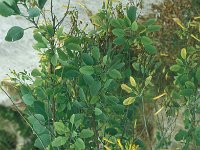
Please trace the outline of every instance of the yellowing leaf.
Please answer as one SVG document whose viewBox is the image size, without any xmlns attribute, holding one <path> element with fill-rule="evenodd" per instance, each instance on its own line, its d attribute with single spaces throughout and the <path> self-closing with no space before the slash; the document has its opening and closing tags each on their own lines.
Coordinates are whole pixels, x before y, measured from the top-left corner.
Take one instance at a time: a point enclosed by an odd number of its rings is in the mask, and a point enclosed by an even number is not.
<svg viewBox="0 0 200 150">
<path fill-rule="evenodd" d="M 200 42 L 200 38 L 199 40 L 195 35 L 191 34 L 190 36 L 199 42 Z"/>
<path fill-rule="evenodd" d="M 122 84 L 121 87 L 121 88 L 127 92 L 127 93 L 131 93 L 132 91 L 132 89 L 128 86 L 126 84 Z"/>
<path fill-rule="evenodd" d="M 62 68 L 62 65 L 61 67 L 60 65 L 56 67 L 55 70 L 58 70 Z"/>
<path fill-rule="evenodd" d="M 173 18 L 173 21 L 179 25 L 182 29 L 186 29 L 185 28 L 182 24 L 181 20 L 178 18 Z"/>
<path fill-rule="evenodd" d="M 121 143 L 121 140 L 119 139 L 117 139 L 117 143 L 121 150 L 123 150 L 124 149 Z"/>
<path fill-rule="evenodd" d="M 153 115 L 157 116 L 156 115 L 161 112 L 164 107 L 162 107 Z"/>
<path fill-rule="evenodd" d="M 123 105 L 127 105 L 126 106 L 130 105 L 135 101 L 135 97 L 129 97 L 123 101 Z"/>
<path fill-rule="evenodd" d="M 111 148 L 110 148 L 106 145 L 104 145 L 104 148 L 107 150 L 111 150 Z"/>
<path fill-rule="evenodd" d="M 198 16 L 193 18 L 196 20 L 197 19 L 200 19 L 200 16 Z"/>
<path fill-rule="evenodd" d="M 137 87 L 135 86 L 137 85 L 135 80 L 131 75 L 130 77 L 130 82 L 133 87 Z"/>
<path fill-rule="evenodd" d="M 183 48 L 181 51 L 181 57 L 184 59 L 186 59 L 187 53 L 186 48 Z"/>
<path fill-rule="evenodd" d="M 166 93 L 164 93 L 160 95 L 153 98 L 153 100 L 156 100 L 168 94 Z"/>
<path fill-rule="evenodd" d="M 111 141 L 104 137 L 103 140 L 111 144 L 115 144 L 115 143 Z"/>
</svg>

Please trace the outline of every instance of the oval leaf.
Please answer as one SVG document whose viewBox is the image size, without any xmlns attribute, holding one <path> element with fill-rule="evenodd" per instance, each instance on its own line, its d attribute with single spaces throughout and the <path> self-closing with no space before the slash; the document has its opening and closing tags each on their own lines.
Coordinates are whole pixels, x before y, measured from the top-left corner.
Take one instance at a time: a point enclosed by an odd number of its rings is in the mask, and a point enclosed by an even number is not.
<svg viewBox="0 0 200 150">
<path fill-rule="evenodd" d="M 135 86 L 137 85 L 135 80 L 131 75 L 130 77 L 130 82 L 133 87 L 137 87 Z"/>
<path fill-rule="evenodd" d="M 133 22 L 137 19 L 136 18 L 137 7 L 133 6 L 130 6 L 127 11 L 127 15 L 131 22 Z"/>
<path fill-rule="evenodd" d="M 102 112 L 99 108 L 95 108 L 95 115 L 98 116 L 102 114 Z"/>
<path fill-rule="evenodd" d="M 80 150 L 85 149 L 85 145 L 84 141 L 80 138 L 79 138 L 75 140 L 77 141 L 74 143 L 74 144 L 76 148 L 76 149 Z"/>
<path fill-rule="evenodd" d="M 94 68 L 91 66 L 84 66 L 80 68 L 79 71 L 83 74 L 87 75 L 91 75 L 94 74 Z"/>
<path fill-rule="evenodd" d="M 115 36 L 122 37 L 123 37 L 125 33 L 123 29 L 113 29 L 112 32 Z"/>
<path fill-rule="evenodd" d="M 83 129 L 80 134 L 80 137 L 83 138 L 89 138 L 93 136 L 94 134 L 94 132 L 92 130 L 88 129 Z"/>
<path fill-rule="evenodd" d="M 144 45 L 145 50 L 149 53 L 151 54 L 155 54 L 157 51 L 155 47 L 151 45 Z"/>
<path fill-rule="evenodd" d="M 121 87 L 121 88 L 127 92 L 127 93 L 131 93 L 132 91 L 132 89 L 128 86 L 126 84 L 122 84 Z"/>
<path fill-rule="evenodd" d="M 114 69 L 110 71 L 109 72 L 109 76 L 113 78 L 114 79 L 121 79 L 122 78 L 121 74 L 118 70 Z"/>
<path fill-rule="evenodd" d="M 15 26 L 11 28 L 10 28 L 5 38 L 6 41 L 13 42 L 18 40 L 22 38 L 24 34 L 24 29 L 20 27 L 16 26 Z"/>
<path fill-rule="evenodd" d="M 36 101 L 34 97 L 32 95 L 28 94 L 27 94 L 23 96 L 22 99 L 25 104 L 31 106 L 34 102 L 35 101 Z"/>
<path fill-rule="evenodd" d="M 181 57 L 184 59 L 186 59 L 187 53 L 186 48 L 183 48 L 181 51 Z"/>
<path fill-rule="evenodd" d="M 153 32 L 157 31 L 161 29 L 161 26 L 159 25 L 151 25 L 153 26 L 149 26 L 147 30 L 149 31 L 147 32 Z"/>
<path fill-rule="evenodd" d="M 29 17 L 31 18 L 38 17 L 40 14 L 40 10 L 37 8 L 30 8 L 28 11 Z"/>
<path fill-rule="evenodd" d="M 67 46 L 68 49 L 76 51 L 82 51 L 83 50 L 80 46 L 80 45 L 73 43 L 69 43 Z"/>
<path fill-rule="evenodd" d="M 153 43 L 153 42 L 149 37 L 143 36 L 142 35 L 141 40 L 142 44 L 147 45 L 149 45 Z"/>
<path fill-rule="evenodd" d="M 131 26 L 132 31 L 137 31 L 138 29 L 138 25 L 136 21 L 134 21 Z"/>
<path fill-rule="evenodd" d="M 200 81 L 200 68 L 198 68 L 195 75 L 197 80 Z"/>
<path fill-rule="evenodd" d="M 67 138 L 65 137 L 58 136 L 60 137 L 55 138 L 52 143 L 53 148 L 54 147 L 58 147 L 63 145 L 67 142 Z"/>
<path fill-rule="evenodd" d="M 127 105 L 126 106 L 130 105 L 135 101 L 135 97 L 130 97 L 128 98 L 123 101 L 123 105 Z"/>
</svg>

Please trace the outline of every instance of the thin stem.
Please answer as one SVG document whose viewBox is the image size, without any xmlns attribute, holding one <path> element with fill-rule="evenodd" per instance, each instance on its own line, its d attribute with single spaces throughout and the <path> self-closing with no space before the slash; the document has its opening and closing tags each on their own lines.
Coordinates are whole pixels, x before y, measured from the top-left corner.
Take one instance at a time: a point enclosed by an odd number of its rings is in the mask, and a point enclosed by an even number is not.
<svg viewBox="0 0 200 150">
<path fill-rule="evenodd" d="M 152 146 L 150 137 L 147 125 L 147 122 L 145 114 L 145 109 L 143 97 L 142 98 L 142 105 L 143 119 L 146 131 L 146 133 L 148 137 L 150 145 L 149 144 L 151 150 L 152 148 Z"/>
<path fill-rule="evenodd" d="M 69 12 L 69 8 L 70 6 L 71 0 L 69 0 L 68 3 L 66 12 L 65 12 L 63 17 L 60 21 L 60 23 L 59 21 L 55 27 L 56 29 L 59 28 L 60 25 L 62 24 Z"/>
</svg>

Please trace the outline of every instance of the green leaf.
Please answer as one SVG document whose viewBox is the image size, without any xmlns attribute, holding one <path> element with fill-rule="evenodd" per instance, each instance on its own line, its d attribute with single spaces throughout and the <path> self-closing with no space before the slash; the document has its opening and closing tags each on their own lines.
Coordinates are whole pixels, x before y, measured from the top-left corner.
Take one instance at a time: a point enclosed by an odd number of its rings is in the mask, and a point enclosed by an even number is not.
<svg viewBox="0 0 200 150">
<path fill-rule="evenodd" d="M 194 94 L 193 90 L 191 89 L 184 89 L 180 91 L 180 95 L 182 95 L 188 97 L 192 95 L 193 94 Z"/>
<path fill-rule="evenodd" d="M 74 124 L 75 116 L 75 114 L 73 114 L 70 118 L 71 125 L 72 124 Z"/>
<path fill-rule="evenodd" d="M 33 48 L 36 50 L 38 50 L 42 48 L 47 48 L 47 45 L 43 43 L 37 43 L 33 45 Z"/>
<path fill-rule="evenodd" d="M 152 80 L 152 76 L 150 76 L 146 78 L 145 81 L 145 86 L 152 85 L 151 80 Z"/>
<path fill-rule="evenodd" d="M 29 17 L 31 18 L 38 17 L 40 14 L 40 10 L 37 8 L 30 8 L 28 11 Z"/>
<path fill-rule="evenodd" d="M 153 43 L 153 42 L 149 37 L 143 36 L 142 35 L 141 40 L 142 44 L 147 45 L 149 45 Z"/>
<path fill-rule="evenodd" d="M 38 0 L 39 7 L 41 10 L 44 6 L 47 0 Z"/>
<path fill-rule="evenodd" d="M 10 16 L 14 14 L 14 10 L 12 9 L 3 2 L 0 1 L 0 15 L 5 16 L 3 17 L 7 17 Z"/>
<path fill-rule="evenodd" d="M 123 37 L 118 37 L 114 39 L 113 43 L 117 45 L 123 45 L 125 42 L 125 38 Z"/>
<path fill-rule="evenodd" d="M 129 97 L 123 101 L 123 105 L 127 106 L 132 104 L 133 102 L 134 104 L 135 98 L 136 97 Z"/>
<path fill-rule="evenodd" d="M 53 66 L 56 66 L 57 64 L 57 55 L 55 53 L 51 58 L 51 62 Z"/>
<path fill-rule="evenodd" d="M 102 114 L 102 112 L 99 108 L 95 108 L 94 112 L 95 110 L 95 115 L 98 116 Z"/>
<path fill-rule="evenodd" d="M 54 125 L 55 130 L 59 135 L 63 135 L 68 131 L 66 126 L 61 122 L 55 122 Z"/>
<path fill-rule="evenodd" d="M 23 95 L 30 94 L 30 91 L 28 87 L 24 85 L 21 85 L 20 89 L 22 94 Z"/>
<path fill-rule="evenodd" d="M 83 138 L 89 138 L 93 136 L 94 134 L 94 132 L 92 130 L 88 129 L 83 129 L 80 134 L 80 137 Z"/>
<path fill-rule="evenodd" d="M 90 104 L 92 104 L 92 105 L 97 103 L 99 101 L 100 97 L 98 96 L 93 96 L 91 99 Z"/>
<path fill-rule="evenodd" d="M 109 72 L 109 76 L 113 78 L 114 79 L 121 79 L 122 78 L 121 74 L 118 70 L 114 69 L 110 71 Z"/>
<path fill-rule="evenodd" d="M 108 57 L 106 54 L 103 58 L 103 62 L 105 65 L 106 63 L 107 65 Z"/>
<path fill-rule="evenodd" d="M 89 85 L 89 86 L 93 84 L 94 80 L 94 78 L 90 75 L 83 75 L 83 78 L 86 84 Z"/>
<path fill-rule="evenodd" d="M 113 29 L 112 32 L 115 36 L 122 37 L 123 37 L 125 33 L 123 29 Z"/>
<path fill-rule="evenodd" d="M 184 65 L 183 61 L 182 60 L 177 58 L 176 61 L 177 64 L 180 65 Z"/>
<path fill-rule="evenodd" d="M 94 74 L 94 68 L 91 66 L 84 66 L 80 68 L 79 71 L 83 74 L 87 75 L 91 75 Z"/>
<path fill-rule="evenodd" d="M 44 126 L 39 123 L 35 123 L 34 125 L 33 123 L 33 128 L 35 132 L 39 135 L 43 134 L 44 133 L 48 133 L 48 130 L 44 127 L 46 126 Z"/>
<path fill-rule="evenodd" d="M 116 129 L 114 128 L 107 128 L 105 131 L 105 133 L 110 135 L 113 136 L 114 136 L 118 133 Z"/>
<path fill-rule="evenodd" d="M 60 60 L 61 59 L 63 61 L 67 61 L 68 59 L 68 57 L 66 53 L 60 49 L 57 49 L 57 52 Z"/>
<path fill-rule="evenodd" d="M 40 33 L 36 32 L 33 34 L 33 38 L 37 41 L 41 43 L 43 43 L 42 37 L 43 37 Z"/>
<path fill-rule="evenodd" d="M 84 92 L 82 88 L 80 88 L 79 91 L 79 96 L 82 101 L 86 101 L 86 97 Z"/>
<path fill-rule="evenodd" d="M 147 30 L 149 32 L 153 32 L 158 31 L 162 28 L 161 27 L 160 25 L 152 25 L 148 27 Z"/>
<path fill-rule="evenodd" d="M 37 69 L 33 69 L 31 73 L 31 74 L 33 77 L 37 77 L 41 76 L 41 72 Z"/>
<path fill-rule="evenodd" d="M 136 21 L 134 21 L 131 26 L 132 31 L 137 31 L 138 29 L 138 25 Z"/>
<path fill-rule="evenodd" d="M 178 130 L 180 131 L 175 135 L 175 139 L 176 141 L 180 141 L 184 139 L 187 135 L 187 132 L 181 129 L 182 130 Z"/>
<path fill-rule="evenodd" d="M 45 106 L 44 102 L 39 101 L 35 101 L 34 104 L 33 109 L 34 107 L 35 113 L 43 115 L 46 119 L 47 117 L 45 110 Z M 40 97 L 44 99 L 46 98 L 44 91 L 43 92 L 42 88 L 38 88 L 37 93 L 39 98 Z"/>
<path fill-rule="evenodd" d="M 108 88 L 113 80 L 114 79 L 109 79 L 105 82 L 104 87 L 105 89 Z"/>
<path fill-rule="evenodd" d="M 6 41 L 13 42 L 18 40 L 22 38 L 24 34 L 24 29 L 20 27 L 16 26 L 15 26 L 11 28 L 10 28 L 5 38 Z"/>
<path fill-rule="evenodd" d="M 63 145 L 66 144 L 67 140 L 67 139 L 68 138 L 64 137 L 58 136 L 60 137 L 55 138 L 52 143 L 53 148 L 54 147 L 58 147 Z"/>
<path fill-rule="evenodd" d="M 76 149 L 81 150 L 85 149 L 85 145 L 84 141 L 80 138 L 76 139 L 76 140 L 74 144 Z"/>
<path fill-rule="evenodd" d="M 73 43 L 69 43 L 67 46 L 68 49 L 76 51 L 83 51 L 83 50 L 80 46 L 80 45 Z"/>
<path fill-rule="evenodd" d="M 68 78 L 72 78 L 80 76 L 79 75 L 79 71 L 71 69 L 67 70 L 69 69 L 65 70 L 64 75 Z"/>
<path fill-rule="evenodd" d="M 94 47 L 92 50 L 92 56 L 97 60 L 101 59 L 100 58 L 100 54 L 99 49 L 98 47 Z"/>
<path fill-rule="evenodd" d="M 150 54 L 155 54 L 157 51 L 155 47 L 151 45 L 144 45 L 145 50 Z"/>
<path fill-rule="evenodd" d="M 4 3 L 11 6 L 15 4 L 16 2 L 16 0 L 0 0 L 0 2 Z"/>
<path fill-rule="evenodd" d="M 116 28 L 121 28 L 122 27 L 122 23 L 121 25 L 119 19 L 121 18 L 117 19 L 112 19 L 111 21 L 111 25 Z"/>
<path fill-rule="evenodd" d="M 196 127 L 194 135 L 195 135 L 195 141 L 197 146 L 200 146 L 200 127 Z"/>
<path fill-rule="evenodd" d="M 182 68 L 178 65 L 174 65 L 170 67 L 170 70 L 174 72 L 177 72 Z"/>
<path fill-rule="evenodd" d="M 86 65 L 93 65 L 94 63 L 93 59 L 90 55 L 86 53 L 82 53 L 81 56 L 82 59 Z"/>
<path fill-rule="evenodd" d="M 51 142 L 49 134 L 44 134 L 40 136 L 36 139 L 36 140 L 34 144 L 34 146 L 40 149 L 45 149 L 50 143 Z"/>
<path fill-rule="evenodd" d="M 155 18 L 151 18 L 149 19 L 143 23 L 145 26 L 154 25 L 152 24 L 156 23 L 157 19 Z"/>
<path fill-rule="evenodd" d="M 43 115 L 39 114 L 35 114 L 28 117 L 28 119 L 29 123 L 33 125 L 36 124 L 46 125 L 45 124 L 45 119 Z"/>
<path fill-rule="evenodd" d="M 34 97 L 30 94 L 27 94 L 23 96 L 22 99 L 25 104 L 31 106 L 34 102 L 35 101 L 36 101 Z"/>
<path fill-rule="evenodd" d="M 198 81 L 200 81 L 200 68 L 197 68 L 197 70 L 195 76 Z"/>
<path fill-rule="evenodd" d="M 195 84 L 194 83 L 190 81 L 186 81 L 185 84 L 188 89 L 194 89 L 195 88 Z"/>
<path fill-rule="evenodd" d="M 89 85 L 90 92 L 92 96 L 94 96 L 98 95 L 99 92 L 101 88 L 101 82 L 99 81 L 94 81 L 93 84 Z"/>
<path fill-rule="evenodd" d="M 131 22 L 133 22 L 137 19 L 136 18 L 137 7 L 133 6 L 130 6 L 127 11 L 127 15 Z"/>
</svg>

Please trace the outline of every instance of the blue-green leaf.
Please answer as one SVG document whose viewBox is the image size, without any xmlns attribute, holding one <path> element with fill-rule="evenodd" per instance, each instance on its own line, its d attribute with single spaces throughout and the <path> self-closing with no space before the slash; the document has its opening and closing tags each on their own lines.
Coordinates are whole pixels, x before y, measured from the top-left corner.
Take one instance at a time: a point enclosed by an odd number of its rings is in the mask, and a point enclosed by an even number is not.
<svg viewBox="0 0 200 150">
<path fill-rule="evenodd" d="M 18 40 L 22 38 L 24 34 L 24 29 L 20 27 L 16 26 L 15 26 L 11 28 L 10 28 L 5 38 L 6 41 L 13 42 Z"/>
</svg>

